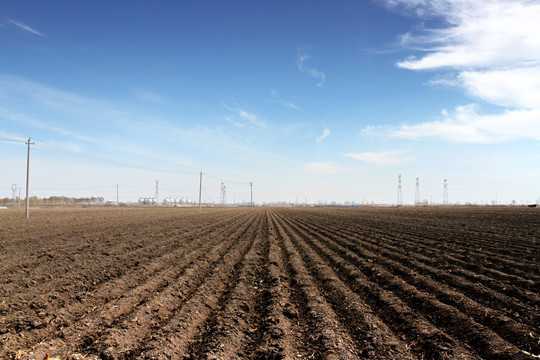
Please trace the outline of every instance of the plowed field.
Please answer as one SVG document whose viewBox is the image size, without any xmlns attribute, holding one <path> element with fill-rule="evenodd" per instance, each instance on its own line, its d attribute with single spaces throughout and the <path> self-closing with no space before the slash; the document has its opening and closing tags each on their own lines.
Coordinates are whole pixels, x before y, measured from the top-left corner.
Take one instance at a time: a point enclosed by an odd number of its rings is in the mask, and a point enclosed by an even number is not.
<svg viewBox="0 0 540 360">
<path fill-rule="evenodd" d="M 243 208 L 194 210 L 173 208 L 35 209 L 28 220 L 12 209 L 0 212 L 0 359 L 43 359 L 46 354 L 61 359 L 500 359 L 534 359 L 540 352 L 540 210 L 529 208 L 398 208 Z"/>
</svg>

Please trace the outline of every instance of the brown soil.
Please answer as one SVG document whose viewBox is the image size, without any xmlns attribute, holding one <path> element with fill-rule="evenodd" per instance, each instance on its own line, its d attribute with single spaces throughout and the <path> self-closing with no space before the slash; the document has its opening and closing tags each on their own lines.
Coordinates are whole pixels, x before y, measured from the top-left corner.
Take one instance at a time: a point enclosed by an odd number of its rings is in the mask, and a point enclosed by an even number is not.
<svg viewBox="0 0 540 360">
<path fill-rule="evenodd" d="M 481 359 L 532 359 L 540 353 L 540 211 L 533 208 L 402 207 L 398 208 L 241 208 L 219 209 L 139 208 L 65 208 L 32 210 L 30 219 L 24 219 L 21 211 L 5 210 L 0 213 L 0 359 L 43 359 L 47 356 L 62 359 Z"/>
</svg>

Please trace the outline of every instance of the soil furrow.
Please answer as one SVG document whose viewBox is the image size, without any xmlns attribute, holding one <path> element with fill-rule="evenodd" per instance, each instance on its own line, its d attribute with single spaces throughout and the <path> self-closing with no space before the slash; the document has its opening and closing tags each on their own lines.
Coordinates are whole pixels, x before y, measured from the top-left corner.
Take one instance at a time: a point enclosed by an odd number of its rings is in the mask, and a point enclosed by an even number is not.
<svg viewBox="0 0 540 360">
<path fill-rule="evenodd" d="M 391 292 L 383 289 L 372 282 L 355 266 L 339 260 L 325 249 L 322 250 L 312 244 L 313 248 L 303 247 L 304 257 L 313 259 L 312 263 L 317 264 L 327 262 L 337 271 L 340 278 L 355 292 L 359 295 L 362 300 L 369 305 L 373 313 L 383 320 L 385 325 L 389 327 L 401 339 L 406 341 L 416 356 L 421 358 L 436 359 L 450 359 L 455 358 L 474 359 L 474 356 L 450 336 L 435 327 L 418 312 L 414 311 L 398 297 Z M 301 230 L 293 226 L 296 232 L 304 234 Z M 307 236 L 300 237 L 308 240 Z M 319 255 L 323 261 L 319 260 Z"/>
<path fill-rule="evenodd" d="M 269 225 L 268 234 L 268 255 L 266 261 L 266 276 L 265 280 L 267 289 L 268 304 L 263 316 L 263 320 L 261 337 L 257 348 L 256 359 L 278 359 L 289 360 L 310 357 L 314 352 L 307 341 L 307 334 L 311 331 L 304 322 L 292 298 L 290 278 L 287 273 L 285 256 L 277 238 L 277 231 L 275 215 L 268 210 Z"/>
<path fill-rule="evenodd" d="M 536 307 L 540 307 L 540 297 L 508 283 L 504 285 L 497 281 L 479 274 L 470 281 L 472 273 L 467 277 L 456 275 L 465 272 L 462 267 L 458 267 L 451 263 L 441 263 L 440 258 L 448 256 L 435 251 L 430 251 L 429 257 L 418 253 L 418 248 L 407 247 L 404 243 L 394 244 L 388 239 L 380 239 L 374 240 L 367 238 L 361 233 L 351 231 L 333 223 L 323 229 L 317 228 L 316 230 L 334 239 L 338 238 L 351 240 L 360 246 L 369 248 L 371 251 L 382 254 L 387 257 L 398 258 L 408 266 L 422 273 L 426 273 L 435 278 L 451 286 L 460 288 L 469 296 L 487 305 L 502 309 L 513 308 L 521 314 L 529 314 L 524 317 L 533 323 L 537 323 L 538 311 L 532 311 L 511 299 L 517 297 Z M 488 284 L 498 283 L 490 289 L 482 283 L 478 283 L 478 276 Z M 527 285 L 531 285 L 532 281 L 528 280 Z"/>
<path fill-rule="evenodd" d="M 231 248 L 232 242 L 206 242 L 201 238 L 193 244 L 194 248 L 186 248 L 187 252 L 182 250 L 178 259 L 169 259 L 165 263 L 158 261 L 156 265 L 165 267 L 163 271 L 142 283 L 134 282 L 130 279 L 126 279 L 128 287 L 112 289 L 112 293 L 107 293 L 107 288 L 101 289 L 92 294 L 91 299 L 105 297 L 105 301 L 89 309 L 85 317 L 71 322 L 78 326 L 65 327 L 61 325 L 69 323 L 69 314 L 59 310 L 63 317 L 60 323 L 61 329 L 58 333 L 59 340 L 55 344 L 56 351 L 60 353 L 69 353 L 77 348 L 81 351 L 93 353 L 103 352 L 103 343 L 109 332 L 114 332 L 117 327 L 124 329 L 137 328 L 137 323 L 142 311 L 156 306 L 160 296 L 172 297 L 171 292 L 176 290 L 180 292 L 181 285 L 188 289 L 203 281 L 204 271 L 212 267 L 219 258 Z M 238 228 L 232 227 L 235 232 L 247 231 L 249 225 L 244 225 Z M 40 348 L 47 347 L 48 343 L 34 350 L 39 353 Z M 134 319 L 138 320 L 130 323 Z M 149 324 L 144 324 L 143 328 Z"/>
<path fill-rule="evenodd" d="M 281 246 L 285 249 L 290 266 L 293 279 L 293 286 L 298 288 L 300 297 L 302 302 L 301 306 L 306 308 L 305 315 L 309 317 L 309 325 L 314 331 L 310 340 L 313 344 L 318 344 L 318 353 L 314 356 L 318 358 L 323 357 L 329 359 L 351 359 L 363 357 L 359 352 L 355 343 L 348 330 L 345 329 L 339 318 L 318 288 L 315 281 L 300 255 L 297 251 L 290 237 L 290 231 L 287 226 L 282 217 L 279 217 L 276 223 Z"/>
<path fill-rule="evenodd" d="M 204 333 L 206 324 L 221 307 L 220 301 L 224 295 L 231 291 L 236 283 L 248 252 L 254 247 L 255 231 L 262 220 L 260 215 L 250 221 L 248 231 L 240 236 L 234 237 L 235 249 L 226 253 L 215 268 L 212 273 L 205 277 L 204 281 L 188 299 L 172 314 L 166 323 L 155 330 L 148 339 L 141 344 L 139 358 L 155 359 L 190 358 L 190 349 L 197 346 L 195 344 L 201 341 L 199 335 Z"/>
<path fill-rule="evenodd" d="M 389 226 L 373 226 L 368 231 L 370 234 L 377 233 L 383 237 L 392 237 L 397 239 L 400 244 L 407 243 L 412 244 L 416 247 L 424 244 L 428 250 L 432 245 L 432 241 L 436 239 L 440 251 L 446 254 L 456 260 L 475 267 L 482 266 L 481 264 L 486 263 L 486 272 L 490 270 L 498 264 L 505 273 L 519 277 L 522 277 L 523 271 L 528 275 L 534 268 L 534 262 L 519 262 L 514 259 L 520 258 L 524 255 L 524 251 L 520 252 L 518 256 L 512 256 L 496 251 L 494 253 L 485 250 L 493 245 L 493 239 L 487 240 L 483 240 L 485 233 L 465 231 L 460 229 L 456 232 L 455 229 L 433 228 L 428 233 L 424 226 L 420 228 L 399 228 L 393 224 L 396 229 L 392 232 L 388 232 Z M 527 251 L 535 247 L 532 243 L 530 247 L 526 247 Z M 540 248 L 536 247 L 537 254 L 540 252 Z M 460 237 L 454 234 L 461 232 Z M 462 244 L 461 248 L 455 246 Z M 476 260 L 471 262 L 471 257 Z M 482 260 L 480 264 L 478 260 Z"/>
<path fill-rule="evenodd" d="M 169 284 L 160 291 L 153 294 L 153 297 L 137 307 L 136 311 L 123 316 L 116 326 L 106 331 L 103 337 L 96 340 L 96 346 L 101 356 L 107 359 L 128 359 L 138 357 L 145 348 L 145 343 L 151 336 L 154 331 L 163 327 L 196 295 L 198 291 L 206 285 L 207 278 L 217 272 L 230 255 L 237 252 L 238 243 L 235 239 L 253 231 L 252 224 L 254 217 L 250 215 L 240 227 L 232 226 L 233 232 L 229 235 L 232 240 L 232 244 L 223 237 L 226 233 L 219 236 L 222 240 L 218 245 L 210 251 L 202 254 L 197 260 L 187 267 L 184 273 L 173 283 Z"/>
<path fill-rule="evenodd" d="M 537 293 L 540 286 L 538 282 L 523 279 L 522 272 L 514 273 L 518 268 L 526 266 L 526 272 L 530 277 L 531 266 L 523 263 L 517 263 L 514 259 L 510 258 L 511 263 L 509 268 L 507 263 L 504 269 L 509 270 L 501 272 L 494 269 L 495 265 L 492 261 L 501 256 L 500 252 L 497 254 L 486 254 L 485 252 L 473 250 L 479 246 L 478 239 L 470 240 L 466 243 L 467 247 L 458 251 L 454 248 L 447 245 L 450 244 L 454 245 L 461 240 L 462 237 L 471 238 L 470 234 L 466 233 L 461 237 L 452 237 L 452 230 L 437 229 L 431 233 L 427 234 L 423 228 L 415 230 L 413 234 L 409 229 L 405 230 L 397 228 L 391 232 L 388 230 L 391 226 L 381 226 L 381 224 L 360 225 L 355 221 L 349 221 L 346 228 L 341 231 L 357 234 L 370 234 L 370 237 L 377 239 L 380 243 L 387 244 L 393 243 L 399 247 L 408 247 L 412 249 L 416 252 L 420 250 L 428 256 L 432 255 L 433 251 L 433 240 L 437 241 L 437 254 L 444 254 L 444 257 L 448 259 L 450 264 L 457 264 L 463 267 L 469 268 L 477 272 L 488 274 L 511 284 L 516 282 L 522 285 L 526 290 L 534 286 Z M 343 222 L 337 221 L 334 226 L 339 228 Z M 329 221 L 320 218 L 320 214 L 317 214 L 319 219 L 328 223 Z M 533 252 L 531 248 L 527 248 L 532 254 Z M 439 234 L 445 234 L 441 239 Z M 524 254 L 522 252 L 519 257 L 521 258 Z M 536 254 L 540 253 L 540 249 L 538 249 Z M 517 268 L 513 266 L 517 264 Z"/>
<path fill-rule="evenodd" d="M 10 208 L 0 212 L 0 359 L 41 360 L 45 358 L 98 360 L 103 359 L 361 359 L 533 359 L 540 356 L 540 212 L 527 207 L 263 207 L 176 208 L 157 206 L 153 207 L 86 208 L 66 207 L 36 209 L 29 220 Z"/>
<path fill-rule="evenodd" d="M 538 336 L 534 328 L 540 319 L 538 313 L 530 307 L 521 306 L 508 297 L 504 298 L 499 294 L 495 294 L 495 300 L 491 302 L 496 308 L 486 307 L 477 303 L 461 293 L 447 287 L 444 283 L 436 282 L 432 278 L 439 281 L 444 277 L 451 278 L 452 287 L 470 289 L 471 285 L 468 287 L 463 285 L 452 276 L 446 276 L 424 265 L 416 263 L 411 257 L 401 256 L 398 251 L 381 251 L 381 249 L 361 241 L 348 240 L 343 237 L 338 239 L 315 226 L 307 225 L 308 231 L 313 234 L 325 236 L 325 243 L 340 251 L 339 247 L 344 247 L 366 258 L 378 259 L 379 263 L 392 272 L 395 276 L 400 277 L 417 288 L 435 295 L 441 301 L 456 308 L 474 318 L 474 320 L 487 326 L 520 348 L 536 353 L 540 351 L 540 346 L 535 340 Z M 509 308 L 516 309 L 520 315 L 520 323 L 500 312 Z M 482 292 L 479 294 L 488 299 L 494 294 Z M 422 274 L 428 273 L 427 277 Z"/>
<path fill-rule="evenodd" d="M 264 297 L 267 290 L 264 283 L 264 266 L 263 261 L 268 252 L 268 243 L 266 237 L 268 227 L 265 213 L 264 220 L 259 224 L 253 244 L 243 261 L 243 265 L 237 276 L 231 282 L 231 291 L 226 291 L 219 301 L 219 310 L 209 317 L 210 321 L 201 337 L 201 341 L 189 351 L 192 359 L 229 359 L 240 358 L 244 359 L 253 358 L 254 346 L 260 335 L 262 323 L 261 315 L 266 310 L 267 302 Z M 261 212 L 264 210 L 255 210 Z"/>
<path fill-rule="evenodd" d="M 502 339 L 492 331 L 475 322 L 470 318 L 453 307 L 442 303 L 433 298 L 431 294 L 423 292 L 399 278 L 394 277 L 388 270 L 375 261 L 369 262 L 355 254 L 351 253 L 350 256 L 356 259 L 355 265 L 372 281 L 382 287 L 394 293 L 406 302 L 412 308 L 425 313 L 427 319 L 435 325 L 441 327 L 467 344 L 482 356 L 495 359 L 511 359 L 526 358 L 518 348 Z M 319 243 L 313 241 L 309 243 L 320 252 L 326 254 L 328 260 L 333 262 L 338 266 L 343 266 L 347 261 Z"/>
</svg>

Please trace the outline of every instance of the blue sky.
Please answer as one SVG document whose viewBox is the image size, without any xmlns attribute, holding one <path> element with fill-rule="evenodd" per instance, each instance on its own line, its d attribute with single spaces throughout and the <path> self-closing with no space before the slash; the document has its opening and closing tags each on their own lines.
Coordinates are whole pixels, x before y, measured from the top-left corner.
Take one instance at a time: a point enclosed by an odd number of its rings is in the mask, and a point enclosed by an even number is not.
<svg viewBox="0 0 540 360">
<path fill-rule="evenodd" d="M 160 181 L 160 196 L 198 198 L 198 172 L 203 171 L 203 201 L 219 201 L 221 181 L 227 186 L 227 202 L 249 200 L 249 182 L 253 182 L 254 201 L 363 202 L 396 203 L 398 174 L 402 174 L 403 203 L 414 203 L 416 177 L 420 179 L 421 199 L 442 203 L 443 179 L 448 179 L 449 202 L 528 202 L 540 200 L 540 41 L 540 2 L 523 0 L 494 1 L 432 0 L 329 1 L 86 1 L 7 1 L 0 6 L 0 196 L 11 196 L 12 183 L 24 189 L 26 162 L 25 138 L 37 139 L 32 148 L 31 195 L 101 196 L 115 200 L 117 183 L 121 201 L 153 196 L 156 178 Z"/>
</svg>

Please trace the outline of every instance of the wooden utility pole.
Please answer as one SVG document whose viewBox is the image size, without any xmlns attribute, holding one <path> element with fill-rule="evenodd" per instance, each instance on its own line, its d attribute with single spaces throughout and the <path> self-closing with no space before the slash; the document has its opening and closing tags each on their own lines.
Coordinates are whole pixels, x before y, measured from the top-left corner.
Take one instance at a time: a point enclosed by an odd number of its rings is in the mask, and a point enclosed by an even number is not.
<svg viewBox="0 0 540 360">
<path fill-rule="evenodd" d="M 201 211 L 201 207 L 202 191 L 202 178 L 203 174 L 204 173 L 200 172 L 200 179 L 199 196 L 199 211 Z"/>
<path fill-rule="evenodd" d="M 26 186 L 26 207 L 25 218 L 29 218 L 29 181 L 30 161 L 30 146 L 35 143 L 31 142 L 31 138 L 30 137 L 26 143 L 28 145 L 27 156 L 27 167 Z"/>
</svg>

